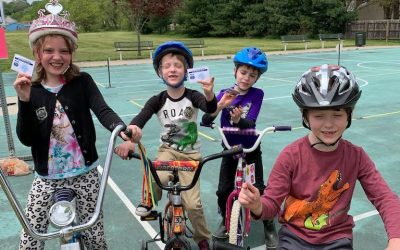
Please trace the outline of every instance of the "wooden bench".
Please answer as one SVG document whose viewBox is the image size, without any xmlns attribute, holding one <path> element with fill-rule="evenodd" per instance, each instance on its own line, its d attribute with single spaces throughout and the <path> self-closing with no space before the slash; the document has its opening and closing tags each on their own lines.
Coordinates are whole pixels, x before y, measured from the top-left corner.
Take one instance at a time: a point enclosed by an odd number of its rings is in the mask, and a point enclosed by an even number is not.
<svg viewBox="0 0 400 250">
<path fill-rule="evenodd" d="M 140 43 L 138 42 L 114 42 L 114 46 L 117 52 L 119 52 L 120 56 L 120 60 L 122 60 L 122 52 L 127 51 L 140 51 L 149 50 L 150 52 L 150 60 L 152 57 L 152 50 L 154 49 L 153 42 L 151 41 L 140 41 Z"/>
<path fill-rule="evenodd" d="M 336 34 L 319 34 L 319 38 L 321 42 L 321 48 L 324 48 L 325 44 L 325 41 L 330 41 L 328 40 L 335 41 L 339 41 L 340 46 L 344 45 L 343 44 L 343 35 L 342 33 L 338 33 Z"/>
<path fill-rule="evenodd" d="M 204 48 L 208 47 L 205 44 L 204 39 L 188 39 L 186 40 L 179 40 L 183 43 L 189 48 L 201 48 L 201 51 L 203 57 L 204 55 Z"/>
<path fill-rule="evenodd" d="M 310 41 L 307 36 L 308 35 L 284 35 L 286 36 L 281 36 L 281 39 L 284 46 L 284 50 L 286 51 L 287 49 L 287 45 L 290 43 L 304 43 L 305 45 L 305 49 L 307 49 L 308 45 L 308 44 Z"/>
</svg>

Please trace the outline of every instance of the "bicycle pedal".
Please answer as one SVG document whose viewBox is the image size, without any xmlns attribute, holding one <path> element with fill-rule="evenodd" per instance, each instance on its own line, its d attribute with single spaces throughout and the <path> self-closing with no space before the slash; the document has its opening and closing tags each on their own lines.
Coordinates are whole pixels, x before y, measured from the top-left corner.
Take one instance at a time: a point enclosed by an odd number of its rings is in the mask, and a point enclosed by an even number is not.
<svg viewBox="0 0 400 250">
<path fill-rule="evenodd" d="M 141 221 L 153 221 L 158 219 L 158 212 L 156 210 L 152 210 L 149 215 L 140 217 Z"/>
</svg>

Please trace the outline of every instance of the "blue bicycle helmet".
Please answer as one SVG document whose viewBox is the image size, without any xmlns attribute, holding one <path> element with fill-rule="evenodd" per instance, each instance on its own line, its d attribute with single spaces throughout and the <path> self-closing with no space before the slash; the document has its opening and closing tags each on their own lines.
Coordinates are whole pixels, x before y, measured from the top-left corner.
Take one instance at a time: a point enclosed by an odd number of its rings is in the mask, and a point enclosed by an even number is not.
<svg viewBox="0 0 400 250">
<path fill-rule="evenodd" d="M 257 69 L 260 73 L 260 75 L 266 72 L 268 68 L 268 60 L 264 52 L 259 49 L 255 47 L 246 47 L 241 50 L 235 55 L 233 60 L 236 67 L 237 67 L 242 64 L 248 65 Z"/>
<path fill-rule="evenodd" d="M 158 70 L 160 62 L 163 56 L 169 53 L 173 53 L 183 55 L 186 60 L 187 64 L 187 68 L 193 68 L 193 56 L 191 50 L 184 45 L 184 43 L 177 41 L 168 41 L 159 45 L 155 51 L 153 55 L 153 66 L 158 76 L 159 74 Z"/>
</svg>

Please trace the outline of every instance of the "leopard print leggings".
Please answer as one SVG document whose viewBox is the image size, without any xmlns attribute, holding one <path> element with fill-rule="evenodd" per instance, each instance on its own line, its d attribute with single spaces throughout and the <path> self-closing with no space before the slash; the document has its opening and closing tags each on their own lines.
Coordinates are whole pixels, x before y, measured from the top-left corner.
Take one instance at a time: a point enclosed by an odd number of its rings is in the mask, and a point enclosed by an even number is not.
<svg viewBox="0 0 400 250">
<path fill-rule="evenodd" d="M 77 212 L 80 223 L 85 223 L 90 220 L 94 213 L 100 184 L 97 169 L 93 169 L 87 173 L 79 176 L 63 179 L 44 179 L 37 176 L 34 180 L 31 189 L 28 195 L 28 200 L 25 212 L 31 226 L 38 232 L 43 233 L 47 232 L 49 223 L 48 212 L 52 204 L 52 197 L 55 190 L 63 187 L 73 189 L 77 195 Z M 103 222 L 103 214 L 101 213 L 97 223 L 91 228 L 84 232 L 84 240 L 86 249 L 107 249 L 105 238 Z M 19 249 L 40 250 L 44 249 L 44 241 L 39 241 L 32 238 L 27 233 L 23 231 L 21 235 L 20 245 Z"/>
</svg>

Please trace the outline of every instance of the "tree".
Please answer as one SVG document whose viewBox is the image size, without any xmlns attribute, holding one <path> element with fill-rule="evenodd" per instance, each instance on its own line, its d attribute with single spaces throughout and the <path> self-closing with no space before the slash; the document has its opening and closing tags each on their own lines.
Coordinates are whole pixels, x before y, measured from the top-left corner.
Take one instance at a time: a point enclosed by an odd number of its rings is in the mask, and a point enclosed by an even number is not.
<svg viewBox="0 0 400 250">
<path fill-rule="evenodd" d="M 197 37 L 208 36 L 212 28 L 211 22 L 214 18 L 213 17 L 216 12 L 215 4 L 207 0 L 185 0 L 177 13 L 177 21 L 180 25 L 180 31 L 193 37 Z"/>
<path fill-rule="evenodd" d="M 377 0 L 382 7 L 384 11 L 384 18 L 387 19 L 399 19 L 399 11 L 400 1 L 398 0 Z"/>
<path fill-rule="evenodd" d="M 346 1 L 340 0 L 288 0 L 284 1 L 280 0 L 270 0 L 267 5 L 268 13 L 270 13 L 268 23 L 268 30 L 272 32 L 273 35 L 298 34 L 338 33 L 343 33 L 347 23 L 355 18 L 356 13 L 347 11 Z"/>
<path fill-rule="evenodd" d="M 180 4 L 182 0 L 112 0 L 113 3 L 117 5 L 122 12 L 128 19 L 132 25 L 133 28 L 136 33 L 138 44 L 138 55 L 140 55 L 140 37 L 142 30 L 144 26 L 151 16 L 165 17 L 173 13 Z"/>
<path fill-rule="evenodd" d="M 260 0 L 225 0 L 217 1 L 195 0 L 185 0 L 179 12 L 178 22 L 181 26 L 182 32 L 192 37 L 213 36 L 225 37 L 230 36 L 262 36 L 266 35 L 266 22 L 268 19 L 268 15 L 266 9 L 266 1 Z"/>
<path fill-rule="evenodd" d="M 4 11 L 4 15 L 6 16 L 10 16 L 14 19 L 19 20 L 25 15 L 30 6 L 26 1 L 22 0 L 18 0 L 9 3 L 5 2 L 3 3 Z"/>
<path fill-rule="evenodd" d="M 71 15 L 70 19 L 74 21 L 77 26 L 79 31 L 83 32 L 94 31 L 98 31 L 101 27 L 101 23 L 98 21 L 104 19 L 101 11 L 100 12 L 99 4 L 93 1 L 70 0 L 64 3 L 64 10 L 67 10 Z"/>
<path fill-rule="evenodd" d="M 346 5 L 343 1 L 337 0 L 312 0 L 313 4 L 312 10 L 314 26 L 313 24 L 312 29 L 312 34 L 323 33 L 344 33 L 346 24 L 353 20 L 355 20 L 357 16 L 356 12 L 346 10 Z"/>
</svg>

